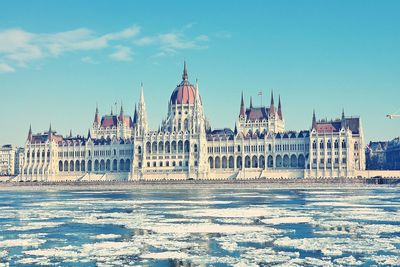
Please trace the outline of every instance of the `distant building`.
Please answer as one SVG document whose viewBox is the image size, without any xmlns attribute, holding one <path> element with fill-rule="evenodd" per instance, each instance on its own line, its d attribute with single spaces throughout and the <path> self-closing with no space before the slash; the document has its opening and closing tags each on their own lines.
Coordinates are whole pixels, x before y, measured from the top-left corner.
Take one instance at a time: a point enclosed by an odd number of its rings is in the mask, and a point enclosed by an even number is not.
<svg viewBox="0 0 400 267">
<path fill-rule="evenodd" d="M 366 150 L 366 165 L 368 170 L 400 170 L 400 136 L 390 141 L 376 142 L 370 142 Z"/>
<path fill-rule="evenodd" d="M 15 175 L 15 154 L 16 148 L 11 145 L 5 145 L 0 148 L 0 176 L 11 176 Z"/>
<path fill-rule="evenodd" d="M 140 90 L 140 96 L 132 117 L 126 114 L 122 106 L 119 113 L 100 116 L 97 106 L 93 122 L 87 136 L 63 137 L 52 130 L 51 125 L 48 131 L 41 134 L 33 134 L 30 128 L 24 150 L 24 162 L 19 180 L 30 180 L 75 179 L 79 180 L 94 179 L 140 180 L 157 179 L 242 179 L 268 177 L 274 178 L 287 177 L 357 177 L 357 172 L 365 169 L 365 158 L 363 132 L 360 118 L 346 117 L 343 111 L 341 119 L 329 121 L 317 119 L 314 111 L 311 128 L 297 132 L 286 130 L 282 106 L 280 97 L 276 108 L 272 92 L 269 107 L 263 106 L 255 107 L 251 99 L 249 107 L 245 106 L 243 93 L 241 97 L 239 113 L 233 129 L 212 130 L 206 118 L 198 84 L 193 85 L 189 81 L 185 63 L 181 81 L 174 89 L 168 102 L 167 115 L 156 130 L 149 130 L 143 84 Z"/>
</svg>

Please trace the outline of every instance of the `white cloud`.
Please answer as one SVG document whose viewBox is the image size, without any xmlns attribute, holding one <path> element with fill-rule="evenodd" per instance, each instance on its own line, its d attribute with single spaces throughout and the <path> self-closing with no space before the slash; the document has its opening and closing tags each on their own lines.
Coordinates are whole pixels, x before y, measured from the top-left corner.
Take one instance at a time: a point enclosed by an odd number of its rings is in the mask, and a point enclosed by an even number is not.
<svg viewBox="0 0 400 267">
<path fill-rule="evenodd" d="M 116 49 L 116 51 L 108 56 L 111 56 L 109 57 L 117 61 L 132 61 L 132 53 L 130 48 L 125 46 L 124 46 L 119 45 L 115 47 Z"/>
<path fill-rule="evenodd" d="M 2 72 L 12 72 L 16 70 L 10 65 L 25 66 L 33 61 L 49 57 L 59 56 L 66 52 L 77 51 L 84 51 L 105 49 L 111 46 L 113 42 L 121 42 L 128 39 L 132 39 L 140 33 L 140 26 L 134 25 L 120 31 L 108 33 L 100 35 L 90 29 L 80 28 L 69 31 L 54 33 L 33 33 L 25 31 L 21 29 L 9 29 L 0 31 L 0 60 L 5 62 L 2 66 Z M 115 57 L 121 61 L 125 52 L 125 61 L 131 57 L 126 55 L 131 52 L 123 48 L 122 51 L 117 51 Z M 88 58 L 81 60 L 89 64 Z"/>
<path fill-rule="evenodd" d="M 159 51 L 154 55 L 155 57 L 168 56 L 175 54 L 178 50 L 191 49 L 202 49 L 208 47 L 203 43 L 208 42 L 209 39 L 207 35 L 200 35 L 196 37 L 192 40 L 185 37 L 183 31 L 178 32 L 172 32 L 164 33 L 153 36 L 146 36 L 134 41 L 134 44 L 140 46 L 156 45 L 159 46 Z"/>
<path fill-rule="evenodd" d="M 9 65 L 4 63 L 0 63 L 0 73 L 11 73 L 15 72 L 15 69 Z"/>
<path fill-rule="evenodd" d="M 209 41 L 209 37 L 206 35 L 200 35 L 196 37 L 196 40 L 205 42 Z"/>
<path fill-rule="evenodd" d="M 81 58 L 81 61 L 88 64 L 96 64 L 99 62 L 97 62 L 90 57 L 88 56 Z"/>
</svg>

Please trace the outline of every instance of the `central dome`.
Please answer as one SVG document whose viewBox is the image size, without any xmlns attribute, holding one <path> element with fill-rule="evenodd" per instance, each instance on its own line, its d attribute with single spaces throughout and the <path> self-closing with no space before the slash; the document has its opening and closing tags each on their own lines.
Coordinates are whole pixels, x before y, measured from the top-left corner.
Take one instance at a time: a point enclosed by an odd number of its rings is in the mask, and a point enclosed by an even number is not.
<svg viewBox="0 0 400 267">
<path fill-rule="evenodd" d="M 182 78 L 182 82 L 176 87 L 171 96 L 170 101 L 171 104 L 194 104 L 195 102 L 195 93 L 196 95 L 195 87 L 188 82 L 188 77 L 186 67 L 186 61 L 184 64 L 184 68 Z"/>
</svg>

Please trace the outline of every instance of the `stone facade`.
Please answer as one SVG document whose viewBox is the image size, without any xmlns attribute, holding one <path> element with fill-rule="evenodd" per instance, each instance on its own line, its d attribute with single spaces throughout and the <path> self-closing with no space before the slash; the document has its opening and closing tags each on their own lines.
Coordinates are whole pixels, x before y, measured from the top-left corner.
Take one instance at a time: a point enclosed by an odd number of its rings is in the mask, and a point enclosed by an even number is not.
<svg viewBox="0 0 400 267">
<path fill-rule="evenodd" d="M 272 178 L 288 178 L 356 176 L 356 172 L 365 169 L 364 142 L 360 118 L 345 117 L 343 113 L 341 119 L 330 121 L 316 121 L 315 112 L 310 129 L 297 132 L 286 131 L 282 105 L 280 97 L 276 108 L 272 92 L 269 107 L 255 107 L 251 100 L 249 107 L 245 106 L 242 94 L 239 112 L 234 129 L 212 130 L 206 118 L 198 84 L 190 84 L 185 63 L 181 81 L 175 88 L 168 103 L 167 114 L 157 130 L 149 130 L 143 84 L 140 89 L 139 101 L 136 106 L 133 117 L 125 114 L 122 106 L 118 115 L 111 114 L 100 117 L 97 107 L 92 125 L 86 137 L 78 136 L 63 137 L 50 129 L 46 133 L 33 135 L 30 128 L 25 147 L 24 162 L 19 180 L 128 180 L 179 179 L 237 179 Z"/>
<path fill-rule="evenodd" d="M 378 142 L 370 142 L 366 150 L 366 165 L 368 170 L 400 170 L 400 138 L 398 137 L 390 141 Z"/>
<path fill-rule="evenodd" d="M 16 163 L 16 148 L 11 145 L 5 145 L 0 148 L 0 176 L 12 176 L 18 173 L 18 172 L 15 167 Z"/>
</svg>

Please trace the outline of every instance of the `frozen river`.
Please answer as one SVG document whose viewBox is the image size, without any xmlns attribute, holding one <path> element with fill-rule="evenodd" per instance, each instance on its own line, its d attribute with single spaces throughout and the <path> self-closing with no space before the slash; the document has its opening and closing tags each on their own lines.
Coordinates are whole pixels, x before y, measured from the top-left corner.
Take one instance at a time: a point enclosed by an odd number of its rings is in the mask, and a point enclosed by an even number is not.
<svg viewBox="0 0 400 267">
<path fill-rule="evenodd" d="M 38 265 L 61 266 L 210 266 L 269 266 L 273 265 L 290 266 L 347 266 L 400 265 L 400 188 L 314 189 L 171 189 L 100 191 L 66 190 L 37 191 L 0 191 L 0 266 L 34 266 Z"/>
</svg>

